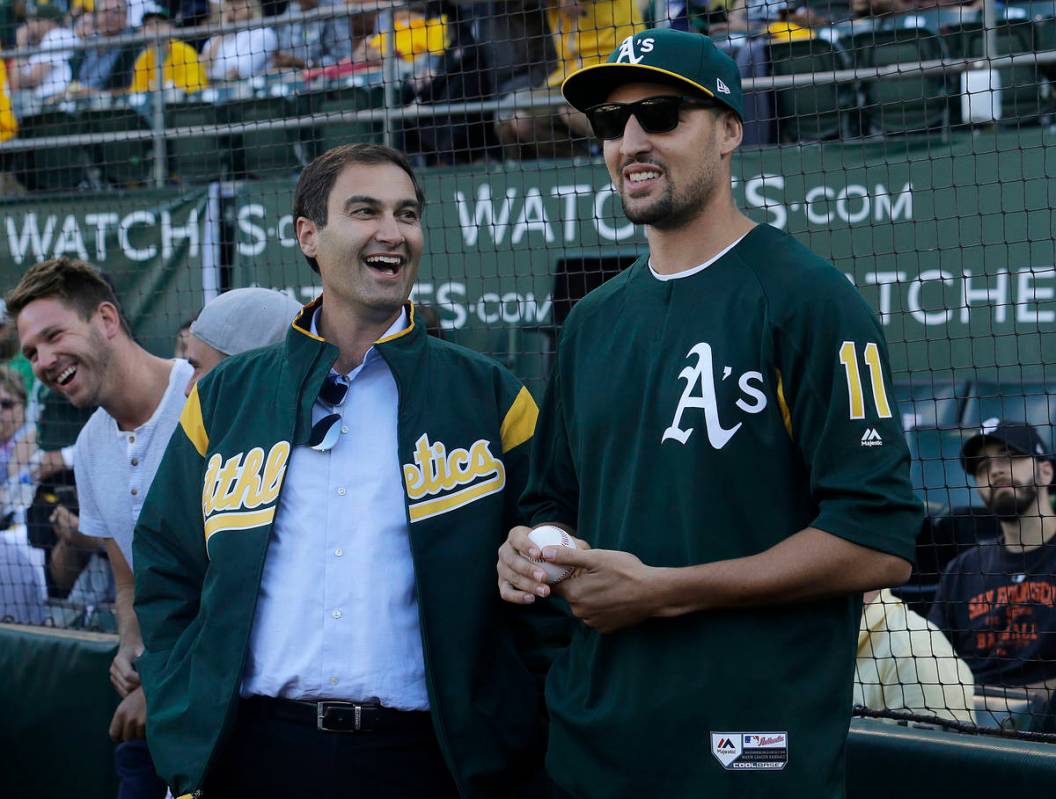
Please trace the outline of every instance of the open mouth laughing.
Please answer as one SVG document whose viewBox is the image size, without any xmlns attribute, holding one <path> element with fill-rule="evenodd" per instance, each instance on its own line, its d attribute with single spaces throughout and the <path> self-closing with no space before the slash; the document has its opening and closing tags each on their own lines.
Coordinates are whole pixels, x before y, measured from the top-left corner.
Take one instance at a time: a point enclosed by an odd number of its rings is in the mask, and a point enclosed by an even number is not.
<svg viewBox="0 0 1056 799">
<path fill-rule="evenodd" d="M 373 254 L 365 257 L 364 261 L 368 267 L 375 271 L 388 276 L 393 277 L 397 276 L 407 261 L 402 255 L 386 253 L 384 254 Z"/>
</svg>

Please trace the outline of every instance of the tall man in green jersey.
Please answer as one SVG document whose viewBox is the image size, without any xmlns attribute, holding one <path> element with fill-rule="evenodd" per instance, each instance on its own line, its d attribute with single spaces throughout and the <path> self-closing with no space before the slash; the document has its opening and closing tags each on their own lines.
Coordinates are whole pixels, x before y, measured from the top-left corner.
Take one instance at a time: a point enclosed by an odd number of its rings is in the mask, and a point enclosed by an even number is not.
<svg viewBox="0 0 1056 799">
<path fill-rule="evenodd" d="M 907 451 L 893 401 L 883 330 L 843 274 L 780 230 L 752 222 L 735 207 L 731 191 L 731 159 L 743 136 L 738 68 L 704 36 L 656 29 L 628 37 L 606 63 L 576 72 L 562 87 L 566 99 L 589 117 L 629 220 L 646 226 L 650 254 L 576 304 L 562 331 L 556 364 L 537 426 L 530 477 L 522 502 L 533 525 L 553 523 L 575 532 L 592 549 L 538 548 L 528 540 L 526 527 L 514 528 L 499 553 L 499 589 L 506 601 L 527 604 L 554 591 L 583 623 L 548 675 L 546 694 L 551 726 L 546 769 L 571 797 L 837 798 L 844 795 L 844 755 L 862 591 L 904 582 L 923 513 L 910 488 Z M 574 578 L 548 587 L 534 557 L 577 568 Z"/>
</svg>

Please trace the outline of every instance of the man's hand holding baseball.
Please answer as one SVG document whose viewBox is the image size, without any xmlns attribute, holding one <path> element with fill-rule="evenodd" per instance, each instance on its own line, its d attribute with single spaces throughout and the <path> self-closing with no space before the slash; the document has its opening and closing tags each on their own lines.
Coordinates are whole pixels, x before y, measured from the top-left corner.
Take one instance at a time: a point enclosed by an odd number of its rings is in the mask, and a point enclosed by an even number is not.
<svg viewBox="0 0 1056 799">
<path fill-rule="evenodd" d="M 575 577 L 554 585 L 553 592 L 567 601 L 574 615 L 586 624 L 602 633 L 606 633 L 637 624 L 653 616 L 662 615 L 661 574 L 663 570 L 645 565 L 634 554 L 613 550 L 586 550 L 547 546 L 543 548 L 542 557 L 548 562 L 576 569 Z"/>
</svg>

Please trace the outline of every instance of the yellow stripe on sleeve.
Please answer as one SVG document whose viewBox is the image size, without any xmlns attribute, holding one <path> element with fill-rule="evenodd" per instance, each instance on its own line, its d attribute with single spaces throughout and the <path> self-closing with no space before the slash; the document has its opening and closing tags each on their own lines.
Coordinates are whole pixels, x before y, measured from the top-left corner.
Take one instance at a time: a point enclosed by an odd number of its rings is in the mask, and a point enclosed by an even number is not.
<svg viewBox="0 0 1056 799">
<path fill-rule="evenodd" d="M 500 429 L 502 448 L 504 454 L 533 437 L 538 415 L 538 408 L 527 388 L 522 387 L 502 422 Z"/>
<path fill-rule="evenodd" d="M 180 425 L 187 437 L 198 452 L 200 456 L 205 457 L 208 447 L 209 441 L 202 416 L 197 384 L 193 387 L 180 416 Z"/>
<path fill-rule="evenodd" d="M 784 395 L 782 375 L 779 369 L 777 372 L 777 400 L 782 416 L 783 421 L 790 438 L 794 440 L 792 427 L 791 412 Z"/>
</svg>

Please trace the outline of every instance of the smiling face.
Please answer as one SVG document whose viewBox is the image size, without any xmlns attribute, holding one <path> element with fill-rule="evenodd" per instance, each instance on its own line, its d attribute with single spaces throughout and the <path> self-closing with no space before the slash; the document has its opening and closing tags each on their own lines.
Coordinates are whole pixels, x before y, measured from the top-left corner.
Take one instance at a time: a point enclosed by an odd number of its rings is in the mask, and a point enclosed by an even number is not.
<svg viewBox="0 0 1056 799">
<path fill-rule="evenodd" d="M 303 254 L 317 261 L 326 299 L 347 306 L 364 320 L 377 320 L 394 316 L 407 299 L 416 277 L 423 247 L 420 207 L 411 178 L 398 165 L 387 163 L 371 165 L 352 163 L 345 167 L 338 176 L 328 197 L 326 224 L 321 226 L 304 217 L 297 218 L 297 235 Z"/>
<path fill-rule="evenodd" d="M 980 452 L 975 471 L 977 489 L 985 505 L 999 518 L 1014 518 L 1031 511 L 1040 491 L 1046 491 L 1053 477 L 1053 467 L 1049 461 L 1036 459 L 995 442 L 987 444 Z"/>
<path fill-rule="evenodd" d="M 120 333 L 120 322 L 115 307 L 108 303 L 101 304 L 87 321 L 73 308 L 57 298 L 45 297 L 28 303 L 18 314 L 17 325 L 23 353 L 30 362 L 35 376 L 48 387 L 64 395 L 74 406 L 83 408 L 100 405 L 113 353 L 113 338 Z"/>
<path fill-rule="evenodd" d="M 622 138 L 604 141 L 605 160 L 614 185 L 619 190 L 626 217 L 634 223 L 650 225 L 659 230 L 676 230 L 687 226 L 702 214 L 719 192 L 729 192 L 730 178 L 729 159 L 741 140 L 741 123 L 733 116 L 710 108 L 682 108 L 676 128 L 666 133 L 647 133 L 633 115 L 628 119 Z M 663 84 L 631 83 L 615 89 L 606 100 L 610 103 L 629 103 L 651 97 L 680 95 L 682 91 Z"/>
</svg>

